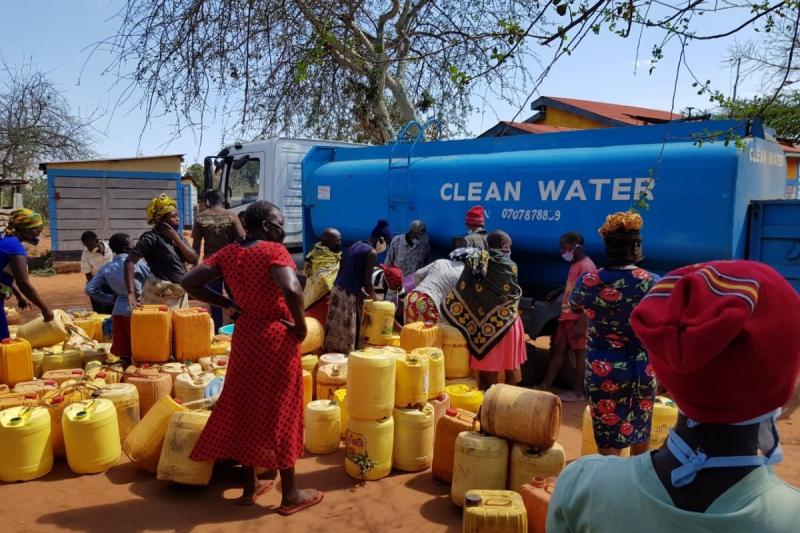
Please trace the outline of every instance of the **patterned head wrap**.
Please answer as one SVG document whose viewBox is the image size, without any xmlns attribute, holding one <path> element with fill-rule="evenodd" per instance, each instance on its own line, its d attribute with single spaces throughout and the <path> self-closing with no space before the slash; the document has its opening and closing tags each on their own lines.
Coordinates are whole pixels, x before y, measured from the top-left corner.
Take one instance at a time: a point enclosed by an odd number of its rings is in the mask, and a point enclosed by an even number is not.
<svg viewBox="0 0 800 533">
<path fill-rule="evenodd" d="M 43 226 L 43 220 L 40 214 L 30 209 L 20 208 L 11 212 L 9 218 L 6 231 L 7 234 L 12 235 L 20 231 L 30 230 L 40 228 Z"/>
<path fill-rule="evenodd" d="M 607 216 L 605 222 L 598 231 L 600 235 L 605 241 L 634 240 L 640 239 L 640 232 L 643 225 L 643 219 L 638 213 L 630 212 L 618 212 Z"/>
<path fill-rule="evenodd" d="M 146 208 L 147 218 L 147 223 L 153 225 L 157 224 L 161 218 L 173 211 L 177 210 L 177 205 L 176 201 L 165 194 L 162 194 L 157 197 L 152 199 L 148 204 Z"/>
</svg>

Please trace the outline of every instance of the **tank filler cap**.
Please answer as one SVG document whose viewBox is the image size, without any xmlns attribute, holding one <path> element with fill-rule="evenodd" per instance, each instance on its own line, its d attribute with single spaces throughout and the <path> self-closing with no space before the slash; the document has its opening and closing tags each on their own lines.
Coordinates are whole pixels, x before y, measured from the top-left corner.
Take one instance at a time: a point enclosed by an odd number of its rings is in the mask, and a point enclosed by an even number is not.
<svg viewBox="0 0 800 533">
<path fill-rule="evenodd" d="M 452 408 L 448 408 L 446 411 L 446 415 L 451 416 L 456 416 L 457 414 L 457 413 L 456 409 Z"/>
<path fill-rule="evenodd" d="M 476 494 L 470 494 L 466 496 L 465 501 L 465 506 L 468 507 L 473 507 L 477 506 L 481 504 L 482 500 L 480 496 Z"/>
</svg>

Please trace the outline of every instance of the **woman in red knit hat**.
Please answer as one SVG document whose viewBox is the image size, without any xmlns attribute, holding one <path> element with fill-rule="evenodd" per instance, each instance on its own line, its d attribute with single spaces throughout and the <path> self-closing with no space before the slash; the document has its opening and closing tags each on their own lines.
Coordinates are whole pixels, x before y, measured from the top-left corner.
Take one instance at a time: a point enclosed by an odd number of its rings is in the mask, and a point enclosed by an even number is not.
<svg viewBox="0 0 800 533">
<path fill-rule="evenodd" d="M 647 353 L 632 331 L 630 321 L 631 313 L 658 278 L 650 272 L 635 266 L 642 257 L 641 229 L 643 225 L 642 217 L 636 213 L 620 212 L 608 216 L 599 232 L 605 243 L 608 266 L 597 271 L 584 274 L 577 283 L 569 302 L 577 310 L 582 308 L 589 321 L 589 349 L 586 360 L 586 389 L 589 400 L 595 440 L 599 453 L 603 455 L 619 455 L 621 450 L 630 446 L 633 456 L 648 451 L 656 386 L 653 371 L 648 362 Z"/>
<path fill-rule="evenodd" d="M 800 296 L 774 269 L 764 264 L 747 261 L 719 261 L 685 267 L 669 274 L 656 284 L 632 314 L 633 328 L 647 349 L 658 379 L 668 388 L 681 413 L 662 450 L 623 461 L 615 458 L 585 457 L 570 465 L 561 475 L 550 503 L 547 528 L 550 533 L 589 531 L 596 532 L 657 531 L 796 532 L 800 526 L 800 491 L 777 478 L 772 466 L 783 459 L 775 420 L 794 393 L 800 368 L 800 328 L 796 325 L 800 310 Z"/>
<path fill-rule="evenodd" d="M 464 239 L 465 242 L 464 247 L 474 248 L 482 250 L 488 250 L 487 235 L 485 228 L 485 223 L 486 217 L 485 210 L 482 206 L 478 205 L 468 209 L 465 218 L 465 225 L 467 229 L 467 234 Z"/>
</svg>

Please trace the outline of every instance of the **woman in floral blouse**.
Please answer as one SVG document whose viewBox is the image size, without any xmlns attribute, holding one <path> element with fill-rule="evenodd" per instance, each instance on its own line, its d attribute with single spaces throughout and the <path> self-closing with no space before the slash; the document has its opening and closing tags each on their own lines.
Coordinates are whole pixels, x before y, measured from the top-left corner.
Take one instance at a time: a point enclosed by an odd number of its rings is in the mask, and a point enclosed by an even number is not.
<svg viewBox="0 0 800 533">
<path fill-rule="evenodd" d="M 589 350 L 587 358 L 586 384 L 595 438 L 599 453 L 603 455 L 619 455 L 622 449 L 630 446 L 632 456 L 648 451 L 656 386 L 653 371 L 646 352 L 632 330 L 630 319 L 633 310 L 657 280 L 657 276 L 635 266 L 642 258 L 641 230 L 643 223 L 641 216 L 634 213 L 617 213 L 609 216 L 599 231 L 605 243 L 608 266 L 594 273 L 587 273 L 577 283 L 570 301 L 574 309 L 582 308 L 589 319 Z"/>
</svg>

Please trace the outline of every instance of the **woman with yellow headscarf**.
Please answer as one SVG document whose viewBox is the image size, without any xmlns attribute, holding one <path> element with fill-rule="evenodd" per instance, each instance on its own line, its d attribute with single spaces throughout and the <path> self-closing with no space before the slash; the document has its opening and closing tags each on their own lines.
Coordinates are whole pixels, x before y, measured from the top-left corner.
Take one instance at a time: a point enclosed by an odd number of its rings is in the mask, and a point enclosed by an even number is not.
<svg viewBox="0 0 800 533">
<path fill-rule="evenodd" d="M 4 237 L 0 239 L 0 293 L 4 300 L 9 298 L 13 292 L 17 294 L 18 304 L 21 308 L 27 307 L 27 302 L 22 296 L 26 297 L 39 308 L 45 321 L 52 321 L 53 313 L 43 301 L 36 290 L 30 282 L 28 273 L 27 256 L 23 243 L 34 245 L 38 244 L 43 224 L 41 215 L 29 209 L 17 209 L 11 212 Z M 0 315 L 0 339 L 9 338 L 9 332 L 6 314 L 4 310 Z M 15 285 L 19 292 L 15 291 Z"/>
<path fill-rule="evenodd" d="M 152 275 L 142 289 L 141 304 L 163 304 L 172 308 L 185 307 L 187 303 L 186 293 L 180 286 L 183 277 L 187 272 L 186 263 L 194 264 L 198 263 L 198 256 L 182 235 L 180 231 L 181 224 L 176 201 L 164 193 L 149 202 L 146 208 L 147 223 L 153 225 L 152 229 L 141 235 L 136 245 L 130 252 L 125 263 L 126 282 L 129 301 L 132 308 L 139 305 L 135 290 L 135 275 L 134 266 L 142 259 L 146 259 Z"/>
</svg>

